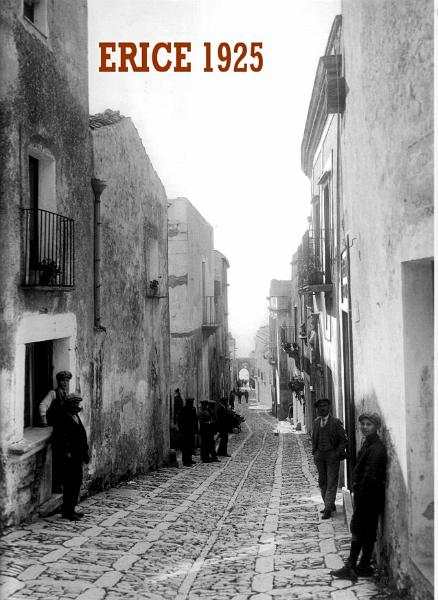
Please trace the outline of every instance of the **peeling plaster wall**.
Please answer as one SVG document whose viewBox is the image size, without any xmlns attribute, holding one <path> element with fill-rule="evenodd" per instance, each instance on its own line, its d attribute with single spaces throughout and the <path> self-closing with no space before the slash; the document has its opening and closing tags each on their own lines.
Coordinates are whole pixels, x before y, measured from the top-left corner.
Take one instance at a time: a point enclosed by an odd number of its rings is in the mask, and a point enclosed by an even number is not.
<svg viewBox="0 0 438 600">
<path fill-rule="evenodd" d="M 228 263 L 226 258 L 218 251 L 214 250 L 214 288 L 216 304 L 218 329 L 208 338 L 209 350 L 209 370 L 210 376 L 209 397 L 212 399 L 220 397 L 229 397 L 231 387 L 230 382 L 229 356 L 228 347 L 228 294 L 227 275 Z"/>
<path fill-rule="evenodd" d="M 30 323 L 45 314 L 53 324 L 67 315 L 74 315 L 77 323 L 77 334 L 72 361 L 76 376 L 70 387 L 77 387 L 84 396 L 84 422 L 89 430 L 90 379 L 88 366 L 92 351 L 92 268 L 89 258 L 92 253 L 92 193 L 90 185 L 90 148 L 88 132 L 87 9 L 85 0 L 67 0 L 63 2 L 48 2 L 47 18 L 48 34 L 46 38 L 31 24 L 22 18 L 22 3 L 18 0 L 5 0 L 0 7 L 0 152 L 2 159 L 0 174 L 0 249 L 2 260 L 0 271 L 0 354 L 2 358 L 0 374 L 0 438 L 1 446 L 0 469 L 1 525 L 5 526 L 31 516 L 38 506 L 48 441 L 34 454 L 25 453 L 13 459 L 9 451 L 12 443 L 21 442 L 25 435 L 23 428 L 23 395 L 24 345 L 17 342 L 17 334 L 24 317 Z M 55 161 L 55 175 L 52 210 L 75 220 L 75 288 L 68 292 L 56 290 L 50 292 L 21 286 L 24 233 L 22 208 L 29 207 L 28 155 L 31 148 L 45 151 Z M 32 341 L 34 332 L 31 324 L 26 339 Z M 48 200 L 41 197 L 41 205 Z"/>
<path fill-rule="evenodd" d="M 418 419 L 417 430 L 426 433 L 433 418 L 433 395 L 418 384 L 416 392 L 428 406 L 410 415 L 410 408 L 420 401 L 408 394 L 405 346 L 417 342 L 406 338 L 407 316 L 403 314 L 404 292 L 402 286 L 403 265 L 415 260 L 427 261 L 433 254 L 433 3 L 428 0 L 404 0 L 342 2 L 345 66 L 345 75 L 348 90 L 342 143 L 343 165 L 344 231 L 354 242 L 351 252 L 351 281 L 355 387 L 355 396 L 358 415 L 364 408 L 379 411 L 384 419 L 384 436 L 390 456 L 382 552 L 386 555 L 391 574 L 399 586 L 408 587 L 413 582 L 412 597 L 428 599 L 430 592 L 423 586 L 425 579 L 416 578 L 419 568 L 413 519 L 428 508 L 427 497 L 409 488 L 420 484 L 419 475 L 432 482 L 433 458 L 425 453 L 416 457 L 413 465 L 408 459 L 411 438 L 409 419 Z M 419 297 L 418 306 L 413 300 L 408 309 L 419 323 L 426 319 L 428 330 L 432 329 L 431 317 L 423 307 L 424 286 L 417 286 L 414 293 Z M 417 368 L 420 383 L 422 368 L 432 369 L 431 355 Z M 426 337 L 422 344 L 430 344 Z M 433 500 L 433 487 L 429 501 Z"/>
<path fill-rule="evenodd" d="M 178 387 L 183 398 L 193 396 L 198 403 L 201 398 L 209 398 L 210 389 L 209 354 L 208 335 L 202 331 L 203 313 L 202 262 L 205 262 L 205 296 L 214 296 L 214 275 L 213 228 L 200 214 L 186 198 L 178 198 L 169 201 L 168 237 L 169 249 L 169 291 L 171 342 L 171 363 L 172 367 L 171 384 L 172 393 Z"/>
<path fill-rule="evenodd" d="M 96 384 L 93 399 L 91 436 L 94 470 L 90 475 L 92 488 L 107 485 L 123 476 L 158 467 L 165 459 L 169 445 L 168 382 L 170 370 L 169 351 L 169 320 L 167 290 L 167 200 L 164 188 L 147 155 L 135 127 L 130 118 L 122 118 L 119 122 L 93 130 L 94 176 L 108 183 L 101 197 L 102 243 L 102 298 L 101 321 L 106 330 L 97 335 L 92 367 Z M 153 278 L 160 282 L 156 297 L 150 294 L 149 283 Z M 158 246 L 158 259 L 151 264 L 150 255 Z"/>
</svg>

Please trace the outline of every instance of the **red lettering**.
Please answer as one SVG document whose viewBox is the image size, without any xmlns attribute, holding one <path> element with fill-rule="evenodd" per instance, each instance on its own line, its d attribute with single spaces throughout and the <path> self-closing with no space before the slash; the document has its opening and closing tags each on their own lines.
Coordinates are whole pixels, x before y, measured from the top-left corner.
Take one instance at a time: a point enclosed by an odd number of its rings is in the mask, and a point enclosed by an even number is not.
<svg viewBox="0 0 438 600">
<path fill-rule="evenodd" d="M 118 69 L 119 72 L 128 72 L 127 62 L 129 62 L 132 70 L 137 71 L 139 70 L 136 65 L 134 59 L 137 52 L 137 48 L 135 43 L 129 42 L 119 42 L 120 54 L 120 65 Z"/>
<path fill-rule="evenodd" d="M 191 63 L 189 62 L 185 65 L 182 64 L 182 61 L 187 59 L 187 52 L 191 51 L 191 42 L 175 42 L 174 44 L 176 52 L 176 63 L 174 69 L 175 72 L 191 72 Z"/>
<path fill-rule="evenodd" d="M 166 43 L 160 42 L 155 45 L 153 49 L 152 56 L 152 62 L 155 69 L 159 72 L 164 72 L 168 71 L 171 65 L 171 60 L 168 60 L 165 65 L 160 65 L 158 61 L 158 53 L 161 49 L 165 49 L 169 55 L 171 51 L 171 43 Z"/>
<path fill-rule="evenodd" d="M 99 47 L 101 51 L 101 59 L 99 68 L 99 72 L 116 72 L 116 64 L 113 62 L 109 65 L 106 64 L 109 59 L 111 58 L 108 50 L 111 50 L 113 53 L 116 49 L 116 42 L 100 42 Z"/>
</svg>

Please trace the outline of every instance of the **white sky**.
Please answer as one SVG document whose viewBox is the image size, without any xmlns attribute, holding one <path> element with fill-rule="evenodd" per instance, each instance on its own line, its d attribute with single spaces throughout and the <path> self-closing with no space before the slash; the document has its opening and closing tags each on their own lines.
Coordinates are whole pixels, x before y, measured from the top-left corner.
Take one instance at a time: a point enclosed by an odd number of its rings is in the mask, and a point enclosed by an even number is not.
<svg viewBox="0 0 438 600">
<path fill-rule="evenodd" d="M 334 17 L 340 12 L 340 0 L 156 0 L 88 0 L 90 108 L 92 114 L 110 108 L 132 118 L 154 167 L 163 183 L 169 198 L 185 195 L 214 227 L 215 247 L 229 259 L 229 328 L 237 340 L 238 355 L 245 356 L 253 349 L 256 329 L 267 320 L 267 302 L 270 280 L 290 278 L 290 261 L 307 226 L 306 218 L 310 212 L 310 186 L 300 167 L 300 147 L 318 59 L 323 54 Z M 191 41 L 191 73 L 98 73 L 100 41 L 162 42 Z M 205 41 L 213 43 L 263 42 L 264 67 L 260 73 L 203 72 Z"/>
</svg>

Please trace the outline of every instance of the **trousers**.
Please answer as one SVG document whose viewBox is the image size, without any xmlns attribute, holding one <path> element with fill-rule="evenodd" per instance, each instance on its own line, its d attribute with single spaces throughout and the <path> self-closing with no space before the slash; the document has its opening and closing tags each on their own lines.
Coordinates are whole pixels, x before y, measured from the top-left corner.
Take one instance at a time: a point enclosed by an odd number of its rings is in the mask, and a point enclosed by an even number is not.
<svg viewBox="0 0 438 600">
<path fill-rule="evenodd" d="M 81 459 L 74 458 L 63 460 L 63 472 L 62 470 L 63 478 L 63 505 L 62 512 L 65 514 L 70 515 L 74 513 L 76 505 L 78 501 L 82 480 L 82 468 L 83 464 Z"/>
<path fill-rule="evenodd" d="M 314 462 L 318 471 L 318 484 L 320 488 L 325 510 L 332 510 L 335 505 L 336 496 L 338 484 L 340 462 L 336 450 L 320 451 L 318 449 L 314 455 Z"/>
</svg>

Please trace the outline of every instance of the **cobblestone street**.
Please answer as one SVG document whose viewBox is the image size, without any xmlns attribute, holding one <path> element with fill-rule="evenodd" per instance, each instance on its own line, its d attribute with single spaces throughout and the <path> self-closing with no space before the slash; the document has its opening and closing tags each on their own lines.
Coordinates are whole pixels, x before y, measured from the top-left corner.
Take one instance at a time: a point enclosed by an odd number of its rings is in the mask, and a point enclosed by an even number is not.
<svg viewBox="0 0 438 600">
<path fill-rule="evenodd" d="M 247 416 L 241 433 L 231 436 L 229 447 L 232 458 L 222 458 L 221 463 L 204 464 L 199 462 L 193 468 L 166 468 L 89 498 L 80 504 L 86 515 L 80 522 L 71 523 L 56 515 L 15 529 L 2 538 L 2 599 L 27 599 L 134 600 L 138 599 L 215 600 L 281 600 L 285 599 L 330 600 L 377 599 L 395 597 L 378 588 L 372 579 L 360 578 L 356 584 L 331 578 L 329 571 L 342 565 L 349 548 L 349 537 L 340 501 L 337 513 L 331 521 L 320 521 L 321 505 L 307 435 L 289 432 L 273 434 L 278 422 L 268 414 L 249 410 L 245 404 L 236 409 Z"/>
</svg>

